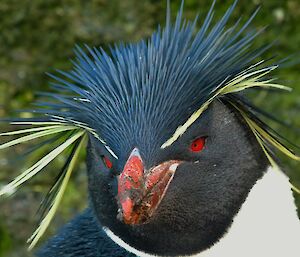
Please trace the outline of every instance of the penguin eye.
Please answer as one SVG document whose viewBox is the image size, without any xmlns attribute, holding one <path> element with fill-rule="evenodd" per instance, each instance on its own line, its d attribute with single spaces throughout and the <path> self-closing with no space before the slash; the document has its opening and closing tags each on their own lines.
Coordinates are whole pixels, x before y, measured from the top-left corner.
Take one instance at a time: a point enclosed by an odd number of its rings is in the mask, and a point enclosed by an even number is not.
<svg viewBox="0 0 300 257">
<path fill-rule="evenodd" d="M 190 150 L 193 152 L 199 152 L 204 149 L 206 139 L 205 137 L 201 137 L 196 139 L 191 143 L 190 148 Z"/>
<path fill-rule="evenodd" d="M 104 163 L 107 168 L 110 169 L 114 166 L 113 165 L 109 158 L 105 156 L 101 156 Z"/>
</svg>

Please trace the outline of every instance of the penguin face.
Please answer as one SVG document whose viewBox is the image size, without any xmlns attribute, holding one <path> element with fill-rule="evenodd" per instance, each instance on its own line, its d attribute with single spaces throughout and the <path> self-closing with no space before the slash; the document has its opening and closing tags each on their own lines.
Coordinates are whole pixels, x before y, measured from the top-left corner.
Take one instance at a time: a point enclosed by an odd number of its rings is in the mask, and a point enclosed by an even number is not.
<svg viewBox="0 0 300 257">
<path fill-rule="evenodd" d="M 143 146 L 137 145 L 130 151 L 124 152 L 118 160 L 114 159 L 109 154 L 95 139 L 90 138 L 87 159 L 90 198 L 96 216 L 101 225 L 107 228 L 133 248 L 147 253 L 161 255 L 189 255 L 203 251 L 217 241 L 228 229 L 252 187 L 263 174 L 267 167 L 267 160 L 250 130 L 244 123 L 237 113 L 225 104 L 216 100 L 201 116 L 174 144 L 164 149 L 154 149 L 150 154 L 143 151 Z"/>
</svg>

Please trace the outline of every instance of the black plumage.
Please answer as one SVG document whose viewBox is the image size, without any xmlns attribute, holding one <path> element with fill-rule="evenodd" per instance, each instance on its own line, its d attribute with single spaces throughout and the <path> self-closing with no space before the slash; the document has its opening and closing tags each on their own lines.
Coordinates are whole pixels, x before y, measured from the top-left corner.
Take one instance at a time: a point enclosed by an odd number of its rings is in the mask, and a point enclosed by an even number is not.
<svg viewBox="0 0 300 257">
<path fill-rule="evenodd" d="M 40 249 L 36 252 L 37 256 L 74 257 L 109 257 L 113 256 L 118 257 L 133 257 L 135 255 L 128 252 L 116 244 L 102 231 L 91 210 L 87 209 L 81 214 L 77 216 L 51 239 Z"/>
<path fill-rule="evenodd" d="M 97 133 L 118 156 L 131 149 L 133 144 L 142 144 L 148 148 L 144 151 L 150 154 L 153 148 L 159 147 L 169 138 L 179 125 L 183 123 L 221 87 L 244 70 L 253 65 L 255 59 L 268 49 L 269 45 L 254 50 L 250 50 L 254 40 L 262 31 L 249 29 L 244 37 L 239 36 L 247 30 L 256 13 L 243 25 L 239 26 L 240 20 L 231 28 L 225 27 L 236 4 L 236 1 L 228 10 L 220 21 L 210 28 L 213 16 L 213 4 L 201 28 L 194 37 L 196 19 L 192 22 L 184 21 L 182 17 L 183 5 L 177 16 L 175 24 L 172 24 L 168 10 L 166 25 L 164 29 L 159 28 L 148 40 L 142 40 L 135 44 L 121 44 L 111 48 L 110 54 L 106 53 L 103 49 L 86 47 L 88 55 L 78 46 L 75 51 L 77 57 L 74 63 L 74 69 L 68 72 L 58 71 L 61 76 L 55 75 L 49 75 L 55 79 L 54 88 L 58 90 L 57 94 L 46 94 L 51 98 L 58 100 L 61 104 L 42 103 L 43 108 L 37 111 L 61 117 L 66 121 L 71 120 L 82 122 L 94 129 Z M 267 70 L 273 69 L 273 64 L 263 67 Z"/>
<path fill-rule="evenodd" d="M 41 221 L 39 227 L 30 239 L 33 247 L 44 232 L 55 213 L 73 169 L 78 155 L 87 139 L 87 165 L 89 188 L 89 208 L 65 227 L 38 252 L 38 256 L 132 256 L 107 238 L 104 232 L 113 233 L 135 250 L 166 256 L 186 255 L 202 252 L 220 240 L 229 229 L 234 219 L 255 183 L 263 176 L 270 163 L 275 166 L 274 151 L 278 150 L 296 160 L 300 159 L 290 148 L 291 143 L 275 131 L 265 122 L 265 117 L 281 124 L 279 119 L 253 105 L 242 93 L 252 88 L 289 90 L 268 76 L 283 62 L 256 60 L 270 48 L 271 44 L 252 50 L 254 39 L 263 32 L 250 29 L 250 25 L 257 11 L 242 26 L 239 19 L 233 27 L 226 26 L 237 2 L 236 0 L 220 20 L 212 26 L 214 2 L 201 27 L 195 34 L 196 19 L 191 22 L 182 19 L 183 2 L 173 25 L 169 7 L 165 27 L 157 29 L 149 39 L 133 44 L 120 44 L 110 48 L 110 54 L 99 48 L 86 46 L 87 53 L 80 47 L 75 47 L 76 58 L 71 71 L 59 71 L 51 75 L 53 92 L 41 94 L 49 100 L 36 103 L 37 107 L 34 111 L 42 116 L 29 120 L 14 120 L 18 124 L 38 126 L 18 133 L 32 132 L 33 138 L 59 134 L 57 147 L 51 152 L 0 191 L 0 195 L 20 185 L 36 174 L 65 149 L 71 147 L 71 152 L 41 207 Z M 25 137 L 1 146 L 5 148 L 30 139 Z M 5 134 L 13 136 L 13 131 Z"/>
</svg>

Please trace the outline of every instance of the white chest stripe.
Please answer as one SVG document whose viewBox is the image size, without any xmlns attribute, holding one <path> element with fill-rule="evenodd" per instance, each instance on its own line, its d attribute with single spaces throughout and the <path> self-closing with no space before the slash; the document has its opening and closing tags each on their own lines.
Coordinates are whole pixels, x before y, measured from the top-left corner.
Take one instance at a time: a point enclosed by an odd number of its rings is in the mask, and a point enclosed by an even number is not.
<svg viewBox="0 0 300 257">
<path fill-rule="evenodd" d="M 253 187 L 241 209 L 235 218 L 233 223 L 227 234 L 211 248 L 194 256 L 203 257 L 242 257 L 265 256 L 280 257 L 284 256 L 295 257 L 299 257 L 300 248 L 298 247 L 300 238 L 300 222 L 297 216 L 293 197 L 288 179 L 280 172 L 269 169 L 264 177 Z M 112 232 L 108 228 L 104 227 L 103 229 L 109 237 L 119 245 L 128 251 L 142 257 L 155 257 L 140 251 L 130 246 Z"/>
<path fill-rule="evenodd" d="M 108 236 L 116 243 L 120 246 L 128 251 L 137 255 L 137 256 L 144 257 L 153 257 L 156 255 L 151 255 L 138 250 L 132 247 L 126 243 L 120 238 L 114 234 L 111 230 L 106 227 L 103 227 L 103 229 Z"/>
</svg>

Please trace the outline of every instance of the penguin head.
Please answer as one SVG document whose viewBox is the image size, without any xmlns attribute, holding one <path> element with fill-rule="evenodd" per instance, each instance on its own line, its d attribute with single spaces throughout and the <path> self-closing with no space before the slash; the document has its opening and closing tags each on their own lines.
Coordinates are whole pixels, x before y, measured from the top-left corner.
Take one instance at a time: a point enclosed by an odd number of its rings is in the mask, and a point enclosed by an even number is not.
<svg viewBox="0 0 300 257">
<path fill-rule="evenodd" d="M 143 252 L 166 256 L 188 255 L 202 251 L 220 239 L 230 226 L 234 217 L 245 200 L 251 188 L 263 174 L 267 166 L 267 160 L 251 131 L 236 111 L 220 101 L 215 101 L 201 116 L 173 145 L 165 149 L 154 149 L 148 154 L 142 144 L 127 147 L 132 150 L 123 153 L 118 160 L 113 158 L 105 148 L 92 138 L 90 140 L 87 160 L 88 166 L 90 198 L 95 214 L 101 225 L 108 229 L 130 246 Z"/>
<path fill-rule="evenodd" d="M 175 23 L 171 23 L 171 14 L 168 6 L 166 24 L 164 28 L 159 27 L 147 41 L 143 40 L 136 43 L 115 45 L 107 54 L 103 49 L 86 47 L 87 53 L 80 47 L 75 48 L 76 58 L 72 71 L 58 71 L 60 75 L 50 75 L 56 82 L 52 85 L 55 93 L 46 94 L 49 99 L 37 112 L 46 115 L 43 119 L 36 118 L 18 121 L 19 125 L 42 126 L 24 130 L 5 133 L 0 135 L 13 135 L 31 132 L 30 137 L 25 136 L 1 145 L 1 149 L 47 135 L 54 135 L 52 141 L 60 143 L 55 149 L 0 190 L 0 195 L 10 192 L 35 175 L 67 148 L 73 149 L 42 205 L 42 217 L 40 225 L 29 241 L 32 248 L 45 231 L 57 208 L 81 150 L 85 148 L 85 141 L 88 137 L 87 156 L 88 184 L 90 200 L 96 218 L 102 226 L 132 248 L 151 254 L 172 256 L 177 255 L 188 255 L 203 251 L 219 240 L 226 232 L 256 181 L 261 178 L 269 163 L 274 165 L 273 150 L 278 150 L 295 160 L 300 159 L 290 148 L 291 144 L 263 121 L 267 118 L 280 123 L 279 119 L 257 107 L 248 100 L 245 92 L 254 88 L 284 90 L 290 89 L 269 78 L 271 73 L 282 64 L 271 61 L 257 60 L 269 47 L 252 48 L 255 38 L 261 33 L 248 28 L 256 13 L 241 27 L 238 21 L 232 28 L 226 26 L 236 4 L 236 0 L 220 20 L 212 25 L 214 3 L 200 28 L 196 30 L 196 19 L 192 22 L 182 21 L 183 4 L 177 15 Z"/>
</svg>

